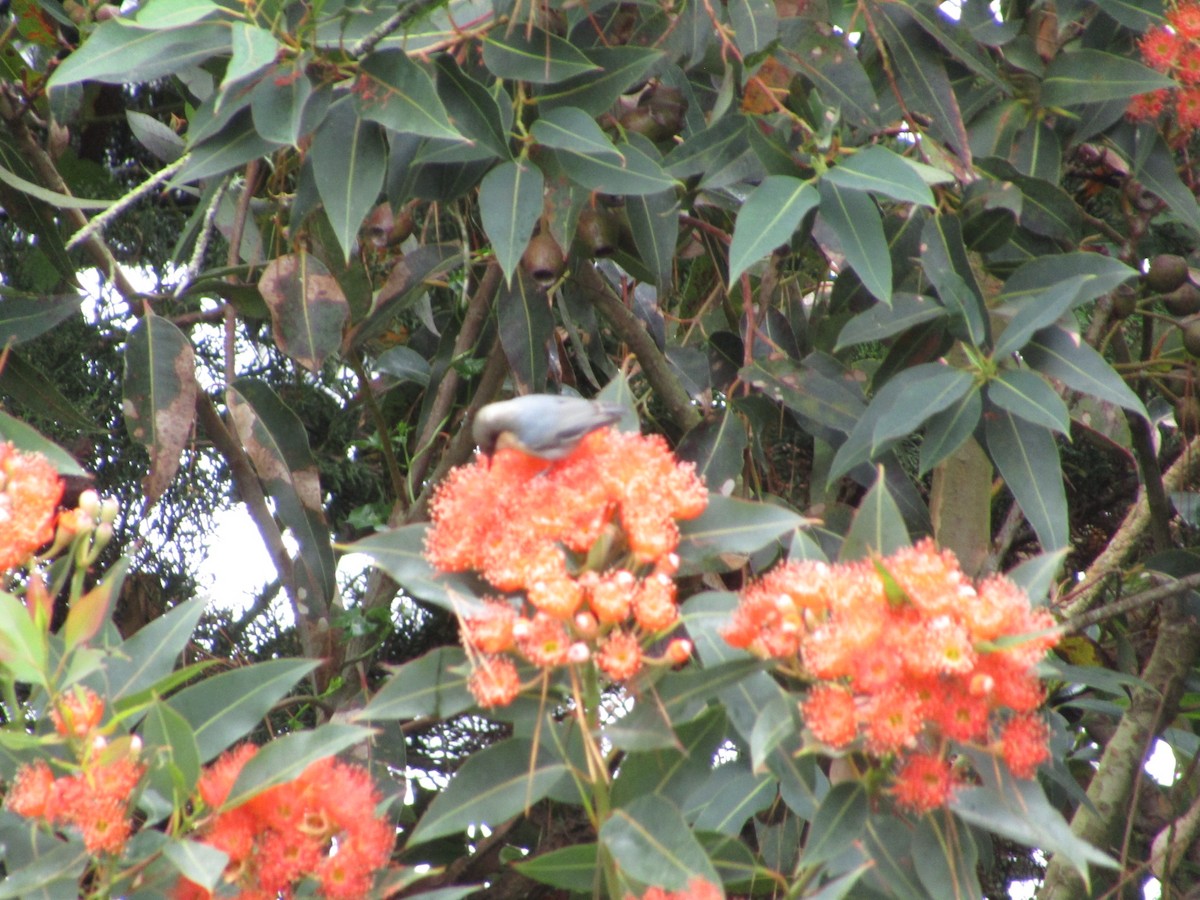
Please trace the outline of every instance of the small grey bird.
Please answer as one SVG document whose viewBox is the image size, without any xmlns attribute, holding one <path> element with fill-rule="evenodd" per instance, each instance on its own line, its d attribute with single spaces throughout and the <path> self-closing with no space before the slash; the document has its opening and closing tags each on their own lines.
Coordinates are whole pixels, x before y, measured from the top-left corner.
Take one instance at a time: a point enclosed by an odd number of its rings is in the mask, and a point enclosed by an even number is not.
<svg viewBox="0 0 1200 900">
<path fill-rule="evenodd" d="M 490 458 L 497 449 L 513 448 L 545 460 L 559 460 L 570 454 L 585 436 L 597 429 L 618 422 L 625 409 L 619 404 L 560 395 L 532 394 L 485 405 L 476 415 L 471 432 L 482 453 Z"/>
</svg>

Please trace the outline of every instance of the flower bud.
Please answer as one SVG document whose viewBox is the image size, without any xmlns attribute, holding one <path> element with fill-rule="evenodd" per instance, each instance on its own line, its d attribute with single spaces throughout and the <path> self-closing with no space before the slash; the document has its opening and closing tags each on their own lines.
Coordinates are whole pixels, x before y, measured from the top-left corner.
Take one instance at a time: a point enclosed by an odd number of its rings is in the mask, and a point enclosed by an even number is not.
<svg viewBox="0 0 1200 900">
<path fill-rule="evenodd" d="M 667 645 L 665 656 L 673 665 L 681 665 L 687 662 L 690 658 L 693 650 L 693 646 L 690 640 L 682 638 L 675 638 Z"/>
<path fill-rule="evenodd" d="M 584 642 L 575 642 L 568 648 L 567 657 L 568 662 L 575 664 L 581 664 L 587 662 L 591 655 L 589 647 Z"/>
<path fill-rule="evenodd" d="M 78 508 L 93 521 L 97 521 L 100 517 L 101 511 L 101 501 L 97 492 L 92 489 L 86 489 L 79 495 Z"/>
<path fill-rule="evenodd" d="M 99 519 L 101 523 L 114 523 L 119 512 L 119 503 L 115 498 L 109 497 L 105 497 L 101 504 L 99 514 Z"/>
</svg>

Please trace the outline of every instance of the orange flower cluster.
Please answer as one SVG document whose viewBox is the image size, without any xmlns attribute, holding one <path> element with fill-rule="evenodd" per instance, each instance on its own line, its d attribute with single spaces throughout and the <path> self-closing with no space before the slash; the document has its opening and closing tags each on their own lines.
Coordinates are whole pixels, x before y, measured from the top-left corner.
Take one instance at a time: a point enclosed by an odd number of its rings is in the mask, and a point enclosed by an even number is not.
<svg viewBox="0 0 1200 900">
<path fill-rule="evenodd" d="M 53 539 L 56 508 L 62 497 L 64 486 L 55 469 L 43 455 L 17 451 L 11 443 L 0 443 L 0 570 L 11 569 L 25 562 L 33 552 Z"/>
<path fill-rule="evenodd" d="M 1196 53 L 1197 42 L 1200 38 L 1200 2 L 1184 0 L 1166 12 L 1166 24 L 1149 29 L 1140 40 L 1139 47 L 1143 60 L 1152 68 L 1175 79 L 1181 86 L 1176 89 L 1162 89 L 1133 97 L 1127 114 L 1134 119 L 1156 119 L 1167 110 L 1173 112 L 1180 128 L 1190 131 L 1200 127 L 1200 53 Z"/>
<path fill-rule="evenodd" d="M 265 900 L 291 896 L 296 884 L 309 877 L 319 884 L 319 896 L 341 900 L 359 900 L 369 895 L 375 873 L 388 863 L 395 839 L 394 828 L 386 818 L 375 815 L 380 797 L 365 769 L 327 758 L 313 763 L 295 780 L 270 788 L 235 808 L 220 810 L 241 771 L 258 749 L 249 743 L 227 752 L 206 769 L 197 785 L 201 799 L 215 813 L 200 839 L 230 856 L 224 879 L 237 885 L 244 900 Z M 174 893 L 178 900 L 209 900 L 210 892 L 183 878 Z"/>
<path fill-rule="evenodd" d="M 95 731 L 104 713 L 103 701 L 90 689 L 78 687 L 62 697 L 50 714 L 60 735 L 78 740 L 82 759 L 79 773 L 57 778 L 47 762 L 40 760 L 19 767 L 5 802 L 12 812 L 59 826 L 75 827 L 80 831 L 87 851 L 92 854 L 120 852 L 131 832 L 128 801 L 145 771 L 145 766 L 136 761 L 136 752 L 119 755 L 109 752 L 109 744 Z M 133 748 L 140 746 L 134 738 Z"/>
<path fill-rule="evenodd" d="M 720 888 L 701 878 L 695 877 L 689 880 L 687 887 L 683 890 L 675 892 L 669 891 L 659 887 L 652 887 L 642 896 L 641 900 L 722 900 L 723 895 Z M 632 894 L 627 894 L 624 900 L 635 900 Z"/>
<path fill-rule="evenodd" d="M 962 572 L 952 552 L 938 551 L 929 539 L 878 561 L 831 565 L 813 562 L 790 562 L 773 570 L 742 593 L 738 609 L 723 633 L 728 643 L 766 657 L 797 660 L 814 684 L 801 707 L 807 727 L 819 741 L 841 749 L 862 738 L 867 751 L 877 756 L 901 756 L 893 791 L 899 804 L 918 812 L 944 804 L 954 786 L 947 756 L 948 741 L 984 744 L 990 739 L 1016 776 L 1031 777 L 1048 756 L 1046 726 L 1035 714 L 1045 695 L 1033 667 L 1058 640 L 1044 633 L 1056 623 L 1048 611 L 1032 609 L 1024 592 L 1005 577 L 990 577 L 975 586 Z"/>
<path fill-rule="evenodd" d="M 678 616 L 673 577 L 677 569 L 678 520 L 693 518 L 705 509 L 708 494 L 690 464 L 678 463 L 662 438 L 601 429 L 587 436 L 571 455 L 552 464 L 510 448 L 452 471 L 435 495 L 425 554 L 433 566 L 448 572 L 475 570 L 500 591 L 523 594 L 529 606 L 519 611 L 506 599 L 494 599 L 463 617 L 463 640 L 476 663 L 469 687 L 483 707 L 508 704 L 521 688 L 512 652 L 543 668 L 592 660 L 614 681 L 629 680 L 641 669 L 644 640 L 671 628 Z M 682 643 L 671 650 L 672 662 L 688 655 Z"/>
</svg>

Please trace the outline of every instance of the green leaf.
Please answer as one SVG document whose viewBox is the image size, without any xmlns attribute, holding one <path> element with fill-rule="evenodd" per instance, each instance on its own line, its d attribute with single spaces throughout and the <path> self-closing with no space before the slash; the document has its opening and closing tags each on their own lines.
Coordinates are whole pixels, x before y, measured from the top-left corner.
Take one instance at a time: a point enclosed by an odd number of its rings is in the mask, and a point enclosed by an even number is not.
<svg viewBox="0 0 1200 900">
<path fill-rule="evenodd" d="M 148 3 L 139 8 L 133 20 L 139 26 L 154 29 L 178 28 L 192 24 L 222 11 L 222 7 L 212 0 L 176 0 L 169 2 L 158 0 L 158 2 Z"/>
<path fill-rule="evenodd" d="M 1161 136 L 1146 125 L 1139 129 L 1139 142 L 1150 146 L 1146 151 L 1135 158 L 1134 176 L 1141 185 L 1164 201 L 1172 212 L 1180 221 L 1194 232 L 1200 232 L 1200 203 L 1189 187 L 1181 180 L 1175 161 L 1174 155 Z"/>
<path fill-rule="evenodd" d="M 247 103 L 245 107 L 238 110 L 227 123 L 215 133 L 206 135 L 192 146 L 185 163 L 170 180 L 169 186 L 179 186 L 226 173 L 241 167 L 250 161 L 267 155 L 282 146 L 264 138 L 255 130 L 252 114 Z"/>
<path fill-rule="evenodd" d="M 513 863 L 513 867 L 525 877 L 550 886 L 578 893 L 590 893 L 596 885 L 598 874 L 598 845 L 592 842 L 575 844 L 545 853 L 528 860 Z"/>
<path fill-rule="evenodd" d="M 696 474 L 704 480 L 712 495 L 727 494 L 726 488 L 734 483 L 741 473 L 744 463 L 744 452 L 748 444 L 746 427 L 741 419 L 728 405 L 717 418 L 707 418 L 683 436 L 676 448 L 676 454 L 679 459 L 696 463 Z"/>
<path fill-rule="evenodd" d="M 316 186 L 347 263 L 357 244 L 358 232 L 366 216 L 376 204 L 384 185 L 387 156 L 387 147 L 383 130 L 377 123 L 360 118 L 348 102 L 335 103 L 313 137 L 311 150 Z"/>
<path fill-rule="evenodd" d="M 457 647 L 438 647 L 396 669 L 383 687 L 378 690 L 367 705 L 353 716 L 353 720 L 385 720 L 429 718 L 446 720 L 474 706 L 476 702 L 467 687 L 468 660 L 462 649 Z"/>
<path fill-rule="evenodd" d="M 282 697 L 292 690 L 298 681 L 320 664 L 314 660 L 276 659 L 240 667 L 207 678 L 178 692 L 166 701 L 167 705 L 184 718 L 194 731 L 200 760 L 207 762 L 251 732 Z"/>
<path fill-rule="evenodd" d="M 1080 293 L 1090 280 L 1090 276 L 1072 276 L 1064 280 L 1052 283 L 1041 290 L 1023 294 L 1019 299 L 1020 304 L 1016 312 L 995 342 L 993 358 L 999 359 L 1024 347 L 1036 332 L 1052 324 L 1077 304 Z M 1001 300 L 1006 296 L 1002 293 Z"/>
<path fill-rule="evenodd" d="M 738 213 L 729 252 L 730 285 L 735 284 L 742 273 L 759 260 L 767 257 L 775 248 L 788 243 L 806 214 L 818 204 L 820 198 L 816 190 L 810 185 L 798 179 L 787 176 L 769 176 L 749 194 Z"/>
<path fill-rule="evenodd" d="M 77 294 L 62 294 L 58 296 L 37 296 L 0 289 L 0 347 L 6 347 L 11 343 L 18 344 L 44 334 L 55 326 L 79 314 L 79 306 L 84 299 Z"/>
<path fill-rule="evenodd" d="M 526 738 L 510 738 L 472 754 L 456 772 L 448 785 L 433 800 L 408 840 L 408 846 L 412 847 L 429 840 L 466 831 L 472 825 L 485 824 L 495 828 L 540 800 L 568 771 L 567 766 L 555 756 L 547 741 L 541 741 L 535 757 L 533 741 Z"/>
<path fill-rule="evenodd" d="M 554 320 L 544 291 L 537 287 L 527 272 L 522 268 L 517 271 L 517 277 L 508 288 L 502 287 L 496 301 L 500 343 L 508 362 L 513 380 L 521 388 L 520 393 L 535 393 L 545 389 L 549 368 L 547 349 L 550 345 L 554 331 Z"/>
<path fill-rule="evenodd" d="M 1148 414 L 1143 404 L 1107 361 L 1076 334 L 1054 325 L 1036 332 L 1031 340 L 1021 350 L 1022 357 L 1030 367 L 1049 377 L 1055 378 L 1074 390 L 1123 407 L 1148 419 Z"/>
<path fill-rule="evenodd" d="M 492 169 L 481 182 L 479 194 L 479 208 L 482 224 L 506 279 L 510 283 L 542 211 L 544 182 L 541 170 L 526 160 L 504 162 Z"/>
<path fill-rule="evenodd" d="M 110 619 L 130 564 L 129 557 L 121 557 L 90 590 L 72 602 L 60 632 L 65 650 L 69 652 L 91 640 Z"/>
<path fill-rule="evenodd" d="M 822 800 L 812 821 L 804 853 L 805 865 L 815 867 L 841 854 L 845 849 L 859 841 L 865 829 L 869 812 L 869 801 L 863 784 L 857 780 L 849 780 L 833 786 Z"/>
<path fill-rule="evenodd" d="M 774 2 L 770 0 L 731 0 L 727 5 L 729 19 L 734 31 L 733 40 L 743 57 L 756 53 L 764 49 L 776 39 L 778 31 L 778 16 Z"/>
<path fill-rule="evenodd" d="M 0 900 L 67 900 L 78 895 L 80 878 L 84 870 L 95 859 L 86 850 L 82 842 L 77 839 L 69 842 L 57 841 L 48 844 L 49 850 L 39 846 L 36 858 L 24 865 L 11 845 L 6 846 L 6 876 L 0 883 Z"/>
<path fill-rule="evenodd" d="M 674 189 L 677 183 L 651 156 L 631 143 L 623 143 L 615 147 L 619 156 L 614 158 L 606 152 L 598 156 L 586 155 L 566 150 L 553 150 L 553 155 L 568 177 L 574 182 L 591 191 L 622 195 L 634 195 L 655 194 Z"/>
<path fill-rule="evenodd" d="M 307 432 L 298 417 L 265 383 L 249 378 L 240 378 L 226 391 L 229 416 L 268 496 L 274 501 L 276 514 L 298 544 L 299 552 L 293 562 L 292 576 L 294 588 L 312 614 L 319 615 L 334 592 L 335 564 L 322 500 L 319 471 L 308 444 Z"/>
<path fill-rule="evenodd" d="M 925 434 L 921 444 L 918 472 L 922 476 L 957 450 L 973 433 L 982 413 L 983 406 L 981 391 L 976 389 L 965 394 L 953 405 L 931 417 L 926 424 Z"/>
<path fill-rule="evenodd" d="M 599 126 L 591 115 L 576 107 L 562 106 L 548 111 L 533 123 L 530 132 L 533 138 L 543 146 L 561 150 L 596 159 L 606 159 L 620 163 L 623 158 L 610 139 Z"/>
<path fill-rule="evenodd" d="M 777 788 L 775 779 L 768 774 L 756 774 L 747 769 L 735 770 L 735 765 L 725 764 L 713 773 L 711 783 L 690 798 L 685 814 L 693 823 L 695 832 L 713 832 L 737 838 L 748 819 L 772 805 L 776 800 Z"/>
<path fill-rule="evenodd" d="M 872 454 L 898 438 L 912 433 L 931 416 L 957 403 L 974 385 L 974 377 L 970 372 L 939 363 L 928 363 L 905 370 L 889 381 L 888 400 L 874 426 L 872 437 Z"/>
<path fill-rule="evenodd" d="M 222 81 L 222 88 L 226 89 L 264 69 L 274 62 L 282 47 L 272 32 L 247 22 L 232 22 L 231 29 L 231 41 L 232 53 Z"/>
<path fill-rule="evenodd" d="M 345 338 L 344 343 L 347 348 L 358 347 L 394 326 L 396 316 L 414 304 L 425 294 L 427 281 L 443 278 L 464 263 L 461 247 L 456 244 L 425 244 L 408 253 L 393 266 L 384 285 L 377 293 L 367 317 L 355 326 Z"/>
<path fill-rule="evenodd" d="M 879 33 L 891 54 L 892 62 L 908 114 L 919 113 L 928 117 L 929 130 L 963 156 L 969 155 L 969 144 L 957 98 L 946 69 L 944 52 L 915 21 L 909 7 L 896 2 L 885 2 L 878 5 L 880 16 L 874 17 Z"/>
<path fill-rule="evenodd" d="M 569 79 L 555 86 L 553 90 L 538 95 L 537 102 L 539 111 L 544 115 L 550 110 L 565 106 L 574 106 L 593 116 L 598 116 L 608 111 L 612 104 L 632 86 L 641 82 L 663 57 L 662 51 L 642 47 L 617 46 L 589 48 L 585 55 L 596 71 Z"/>
<path fill-rule="evenodd" d="M 475 583 L 462 574 L 444 573 L 432 567 L 425 558 L 424 552 L 427 523 L 420 523 L 382 531 L 340 548 L 346 553 L 361 553 L 371 558 L 375 565 L 384 571 L 405 589 L 406 593 L 453 613 L 466 613 L 478 604 Z"/>
<path fill-rule="evenodd" d="M 1066 406 L 1058 395 L 1041 376 L 1029 371 L 1018 369 L 1006 369 L 1001 372 L 998 378 L 988 382 L 986 390 L 988 400 L 997 406 L 1033 424 L 1040 425 L 1065 435 L 1069 434 L 1070 416 Z"/>
<path fill-rule="evenodd" d="M 201 764 L 198 745 L 190 723 L 167 703 L 158 700 L 150 705 L 139 732 L 149 751 L 147 755 L 150 761 L 149 784 L 157 793 L 178 803 L 184 803 L 193 790 L 200 774 Z"/>
<path fill-rule="evenodd" d="M 127 429 L 134 440 L 146 447 L 150 457 L 150 470 L 143 482 L 144 509 L 150 508 L 175 476 L 183 449 L 191 439 L 198 388 L 195 378 L 195 355 L 189 339 L 170 320 L 149 313 L 135 325 L 126 344 L 124 357 L 123 404 Z"/>
<path fill-rule="evenodd" d="M 114 702 L 138 695 L 171 673 L 180 655 L 187 646 L 194 630 L 205 610 L 207 598 L 197 597 L 174 607 L 163 615 L 154 619 L 121 644 L 109 658 L 103 671 L 103 694 Z"/>
<path fill-rule="evenodd" d="M 431 366 L 426 359 L 410 347 L 403 345 L 397 345 L 383 352 L 375 362 L 374 370 L 398 379 L 401 383 L 410 381 L 422 387 L 428 387 L 431 377 Z"/>
<path fill-rule="evenodd" d="M 1119 870 L 1119 864 L 1108 855 L 1074 834 L 1058 809 L 1049 802 L 1040 783 L 1035 779 L 1015 779 L 998 759 L 978 751 L 966 749 L 983 781 L 981 786 L 960 789 L 953 796 L 949 804 L 954 813 L 967 823 L 1030 847 L 1035 847 L 1049 854 L 1059 854 L 1072 865 L 1086 882 L 1090 865 Z"/>
<path fill-rule="evenodd" d="M 1058 451 L 1051 431 L 1001 410 L 985 416 L 985 435 L 990 456 L 1037 535 L 1045 552 L 1069 546 L 1069 539 L 1066 500 Z"/>
<path fill-rule="evenodd" d="M 414 62 L 401 50 L 385 50 L 370 54 L 359 64 L 359 74 L 364 83 L 355 95 L 356 110 L 361 117 L 374 121 L 395 132 L 462 142 L 463 137 L 452 125 L 431 77 L 425 69 Z"/>
<path fill-rule="evenodd" d="M 184 27 L 162 29 L 141 27 L 124 18 L 116 18 L 99 24 L 77 50 L 68 55 L 51 75 L 47 86 L 52 90 L 84 81 L 92 81 L 117 84 L 145 82 L 169 76 L 218 56 L 228 56 L 231 51 L 231 30 L 228 24 L 208 23 L 191 24 Z"/>
<path fill-rule="evenodd" d="M 195 884 L 209 890 L 215 890 L 229 861 L 228 855 L 204 842 L 182 839 L 166 843 L 162 850 L 163 855 L 175 868 L 184 877 Z"/>
<path fill-rule="evenodd" d="M 1048 285 L 1066 281 L 1075 276 L 1085 279 L 1081 285 L 1075 303 L 1080 304 L 1099 298 L 1139 275 L 1134 269 L 1117 260 L 1099 253 L 1077 251 L 1036 258 L 1022 265 L 1008 277 L 1004 284 L 1000 302 L 1010 301 L 1026 295 L 1040 295 Z"/>
<path fill-rule="evenodd" d="M 1010 181 L 1020 189 L 1022 200 L 1018 221 L 1022 227 L 1035 234 L 1054 240 L 1073 243 L 1077 241 L 1082 228 L 1082 214 L 1079 207 L 1068 193 L 1057 185 L 1021 174 L 1007 161 L 991 158 L 976 161 L 977 166 L 985 173 L 1000 181 Z"/>
<path fill-rule="evenodd" d="M 663 289 L 670 285 L 674 269 L 676 245 L 678 241 L 680 204 L 675 191 L 665 191 L 657 194 L 630 196 L 626 198 L 625 209 L 634 243 L 642 260 L 655 276 L 654 283 Z"/>
<path fill-rule="evenodd" d="M 512 118 L 511 104 L 508 108 L 508 122 L 506 126 L 504 111 L 493 94 L 482 84 L 467 75 L 450 54 L 443 54 L 436 59 L 437 77 L 436 82 L 438 95 L 441 99 L 454 126 L 467 138 L 477 142 L 502 159 L 510 156 L 508 133 Z M 503 99 L 508 102 L 506 94 Z"/>
<path fill-rule="evenodd" d="M 802 74 L 814 85 L 825 102 L 840 111 L 843 119 L 856 125 L 871 128 L 878 126 L 880 118 L 880 105 L 876 92 L 853 47 L 849 46 L 844 36 L 823 34 L 821 29 L 805 27 L 794 38 L 796 51 L 788 55 Z M 790 35 L 784 38 L 790 45 L 793 40 Z"/>
<path fill-rule="evenodd" d="M 879 210 L 869 196 L 861 192 L 842 188 L 823 178 L 819 184 L 821 218 L 835 233 L 848 263 L 868 291 L 883 303 L 890 304 L 892 291 L 892 268 L 889 247 L 883 231 Z"/>
<path fill-rule="evenodd" d="M 892 305 L 876 304 L 851 319 L 843 326 L 834 349 L 835 353 L 848 347 L 867 342 L 881 341 L 902 333 L 918 325 L 944 317 L 947 311 L 942 305 L 926 296 L 903 292 L 893 293 Z"/>
<path fill-rule="evenodd" d="M 277 738 L 262 746 L 243 768 L 231 789 L 224 808 L 236 807 L 271 787 L 295 780 L 314 762 L 332 756 L 353 745 L 364 741 L 374 733 L 370 728 L 337 723 L 330 723 L 308 730 L 295 732 Z"/>
<path fill-rule="evenodd" d="M 113 201 L 78 198 L 52 191 L 22 177 L 0 165 L 0 181 L 21 192 L 59 209 L 101 210 L 111 206 Z"/>
<path fill-rule="evenodd" d="M 924 274 L 938 291 L 940 302 L 962 323 L 959 329 L 963 337 L 976 347 L 983 346 L 989 339 L 988 314 L 983 298 L 969 261 L 962 235 L 961 225 L 957 217 L 936 214 L 928 217 L 921 229 L 921 263 Z"/>
<path fill-rule="evenodd" d="M 57 380 L 29 363 L 19 351 L 11 349 L 0 372 L 0 392 L 26 409 L 37 410 L 41 416 L 53 418 L 59 427 L 92 434 L 107 433 L 108 429 L 100 426 L 85 415 L 79 403 L 65 396 L 56 384 Z M 45 454 L 53 460 L 66 457 L 66 452 L 56 447 L 53 451 Z M 77 474 L 83 473 L 72 459 L 70 464 Z M 66 474 L 65 470 L 59 466 L 60 473 Z"/>
<path fill-rule="evenodd" d="M 297 145 L 301 138 L 319 125 L 330 105 L 331 92 L 325 89 L 314 91 L 313 84 L 303 67 L 311 60 L 302 57 L 281 63 L 274 72 L 261 79 L 251 92 L 251 112 L 255 128 L 266 139 L 289 145 Z"/>
<path fill-rule="evenodd" d="M 867 493 L 856 511 L 839 553 L 839 561 L 845 561 L 865 558 L 872 554 L 886 555 L 911 544 L 910 537 L 899 509 L 886 484 L 883 467 L 879 466 L 877 481 Z"/>
<path fill-rule="evenodd" d="M 139 142 L 161 161 L 169 163 L 178 159 L 185 152 L 185 142 L 173 129 L 152 116 L 127 108 L 125 114 L 130 130 Z"/>
<path fill-rule="evenodd" d="M 1041 87 L 1040 102 L 1045 107 L 1066 107 L 1117 99 L 1124 100 L 1134 95 L 1176 86 L 1172 79 L 1149 68 L 1126 55 L 1118 55 L 1094 49 L 1080 49 L 1060 53 L 1048 64 Z"/>
<path fill-rule="evenodd" d="M 697 790 L 710 781 L 713 772 L 711 761 L 718 748 L 726 741 L 728 724 L 722 709 L 711 705 L 699 719 L 675 729 L 676 744 L 627 753 L 612 783 L 611 801 L 614 806 L 621 806 L 641 796 L 654 795 L 681 806 Z"/>
<path fill-rule="evenodd" d="M 623 807 L 616 809 L 600 829 L 600 841 L 625 874 L 648 885 L 660 885 L 670 890 L 683 890 L 691 878 L 698 877 L 718 885 L 719 879 L 706 853 L 674 804 L 655 796 L 644 796 Z"/>
<path fill-rule="evenodd" d="M 682 179 L 697 175 L 703 175 L 701 184 L 707 184 L 713 172 L 724 169 L 746 153 L 750 147 L 747 135 L 747 121 L 743 115 L 731 114 L 718 120 L 702 131 L 690 135 L 667 153 L 663 164 L 672 176 Z"/>
<path fill-rule="evenodd" d="M 807 525 L 807 520 L 795 512 L 775 505 L 710 494 L 707 507 L 702 515 L 695 519 L 679 523 L 681 536 L 678 552 L 683 561 L 695 564 L 723 554 L 750 554 L 764 547 L 789 531 Z"/>
<path fill-rule="evenodd" d="M 5 671 L 5 676 L 28 684 L 49 687 L 49 683 L 46 679 L 47 656 L 48 650 L 46 636 L 35 624 L 29 611 L 18 597 L 6 591 L 0 591 L 0 671 Z"/>
<path fill-rule="evenodd" d="M 1006 573 L 1006 577 L 1027 593 L 1033 606 L 1045 605 L 1051 589 L 1060 573 L 1069 550 L 1065 547 L 1056 551 L 1039 554 L 1023 561 L 1013 569 Z"/>
<path fill-rule="evenodd" d="M 848 190 L 867 191 L 899 201 L 929 206 L 934 206 L 933 196 L 926 182 L 907 159 L 879 145 L 874 145 L 851 155 L 828 170 L 821 178 Z"/>
<path fill-rule="evenodd" d="M 527 34 L 525 28 L 513 28 L 506 34 L 494 32 L 483 41 L 483 60 L 488 69 L 500 78 L 524 81 L 536 84 L 554 84 L 597 71 L 599 67 L 569 41 L 539 29 L 533 29 Z"/>
</svg>

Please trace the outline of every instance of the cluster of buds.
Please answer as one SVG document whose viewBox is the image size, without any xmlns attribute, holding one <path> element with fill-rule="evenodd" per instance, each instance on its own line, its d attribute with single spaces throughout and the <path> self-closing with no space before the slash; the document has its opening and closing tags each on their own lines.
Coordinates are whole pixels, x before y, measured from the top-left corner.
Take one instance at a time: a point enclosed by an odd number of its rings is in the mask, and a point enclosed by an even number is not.
<svg viewBox="0 0 1200 900">
<path fill-rule="evenodd" d="M 920 813 L 946 803 L 955 784 L 949 756 L 951 742 L 986 746 L 1001 756 L 1016 776 L 1029 778 L 1048 757 L 1048 727 L 1036 714 L 1045 694 L 1033 667 L 1057 641 L 1049 611 L 1032 609 L 1026 594 L 1010 580 L 993 576 L 975 585 L 965 576 L 953 554 L 926 540 L 880 560 L 834 565 L 796 561 L 777 568 L 744 590 L 724 637 L 731 645 L 787 662 L 812 685 L 801 709 L 807 728 L 819 742 L 836 749 L 860 748 L 870 755 L 897 763 L 892 791 L 899 805 Z"/>
<path fill-rule="evenodd" d="M 1173 112 L 1180 129 L 1190 132 L 1200 126 L 1200 55 L 1196 51 L 1196 43 L 1200 38 L 1200 3 L 1184 1 L 1165 11 L 1166 24 L 1149 28 L 1140 40 L 1139 47 L 1143 60 L 1152 68 L 1175 79 L 1179 84 L 1178 88 L 1162 89 L 1138 95 L 1132 99 L 1128 112 L 1129 117 L 1138 120 L 1156 119 L 1165 112 Z"/>
<path fill-rule="evenodd" d="M 677 461 L 662 438 L 603 429 L 589 434 L 569 456 L 551 464 L 511 448 L 498 451 L 489 463 L 480 460 L 452 471 L 435 496 L 425 554 L 433 566 L 446 572 L 475 571 L 508 597 L 494 597 L 462 614 L 462 637 L 475 667 L 469 685 L 481 706 L 508 704 L 521 689 L 514 654 L 543 669 L 592 662 L 615 683 L 632 679 L 645 663 L 644 648 L 675 625 L 678 615 L 674 578 L 679 562 L 674 552 L 679 540 L 677 521 L 697 517 L 707 505 L 707 492 L 691 465 Z M 690 645 L 681 640 L 670 643 L 661 662 L 677 664 L 690 656 Z"/>
<path fill-rule="evenodd" d="M 13 812 L 54 826 L 75 828 L 80 832 L 86 849 L 91 854 L 119 854 L 131 833 L 130 800 L 145 771 L 145 765 L 138 761 L 141 744 L 136 736 L 109 742 L 100 729 L 105 707 L 102 699 L 87 687 L 75 686 L 56 698 L 50 714 L 57 733 L 74 749 L 76 763 L 70 767 L 71 774 L 56 775 L 48 761 L 40 760 L 20 766 L 5 799 L 5 806 Z"/>
<path fill-rule="evenodd" d="M 239 897 L 256 898 L 290 897 L 303 880 L 316 881 L 318 896 L 338 900 L 358 900 L 369 895 L 376 873 L 387 865 L 395 839 L 395 830 L 385 816 L 376 815 L 381 798 L 366 769 L 326 757 L 311 764 L 295 780 L 273 787 L 234 807 L 223 808 L 242 768 L 257 753 L 257 746 L 246 744 L 222 755 L 203 772 L 198 784 L 198 794 L 212 815 L 202 826 L 199 840 L 225 853 L 229 858 L 223 881 L 237 887 Z M 175 891 L 176 900 L 208 900 L 214 894 L 186 879 L 181 879 Z"/>
</svg>

